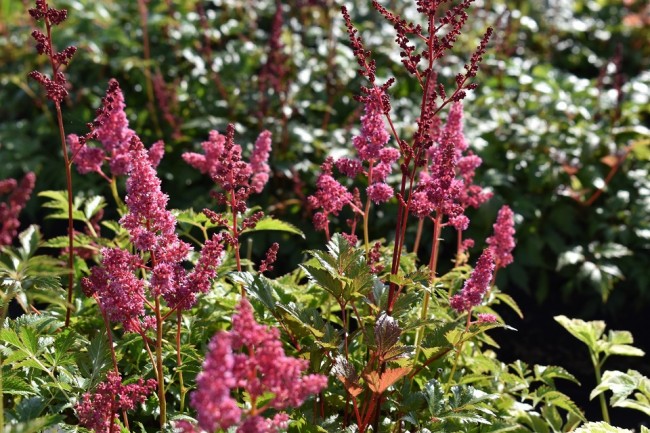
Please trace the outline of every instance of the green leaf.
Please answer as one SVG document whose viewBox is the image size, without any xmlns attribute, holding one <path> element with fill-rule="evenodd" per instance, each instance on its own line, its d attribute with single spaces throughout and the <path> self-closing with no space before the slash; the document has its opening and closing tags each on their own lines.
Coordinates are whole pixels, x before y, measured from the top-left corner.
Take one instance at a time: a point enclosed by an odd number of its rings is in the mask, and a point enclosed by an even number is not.
<svg viewBox="0 0 650 433">
<path fill-rule="evenodd" d="M 590 422 L 585 424 L 579 428 L 573 431 L 576 433 L 632 433 L 632 430 L 625 429 L 614 427 L 607 423 L 603 422 Z"/>
<path fill-rule="evenodd" d="M 51 415 L 47 416 L 35 418 L 28 421 L 5 425 L 3 432 L 6 433 L 40 433 L 44 431 L 46 427 L 51 426 L 62 420 L 61 415 Z"/>
<path fill-rule="evenodd" d="M 521 318 L 525 317 L 524 316 L 522 311 L 516 302 L 510 295 L 500 292 L 495 295 L 496 298 L 508 306 Z"/>
<path fill-rule="evenodd" d="M 232 272 L 230 275 L 234 282 L 243 285 L 245 290 L 254 297 L 261 301 L 266 308 L 272 312 L 275 311 L 275 300 L 273 294 L 273 290 L 268 280 L 262 274 L 253 274 L 249 272 Z"/>
<path fill-rule="evenodd" d="M 66 191 L 55 191 L 49 190 L 47 191 L 43 191 L 38 194 L 39 197 L 49 198 L 50 200 L 43 203 L 42 207 L 54 209 L 54 212 L 50 213 L 46 216 L 46 219 L 68 219 L 68 196 Z M 73 206 L 72 217 L 75 220 L 87 222 L 88 220 L 83 212 L 79 208 L 80 203 L 77 197 Z"/>
<path fill-rule="evenodd" d="M 597 347 L 597 342 L 603 334 L 606 326 L 605 321 L 592 321 L 588 322 L 578 319 L 570 319 L 563 315 L 553 317 L 554 319 L 570 333 L 575 337 L 586 344 L 591 351 L 595 351 Z"/>
<path fill-rule="evenodd" d="M 586 422 L 584 415 L 578 406 L 566 395 L 561 392 L 542 385 L 541 387 L 536 390 L 536 394 L 542 398 L 548 406 L 549 405 L 559 407 L 580 418 L 584 422 Z"/>
<path fill-rule="evenodd" d="M 607 341 L 602 350 L 608 355 L 637 356 L 644 356 L 646 352 L 631 345 L 634 342 L 632 334 L 628 331 L 622 331 L 610 330 L 608 333 Z"/>
<path fill-rule="evenodd" d="M 2 383 L 2 394 L 25 395 L 36 395 L 36 393 L 30 384 L 26 382 L 23 378 L 15 375 L 11 373 L 3 372 Z"/>
<path fill-rule="evenodd" d="M 298 228 L 292 224 L 274 218 L 269 216 L 265 216 L 256 224 L 254 228 L 245 229 L 240 233 L 242 234 L 266 230 L 287 232 L 301 236 L 304 240 L 305 236 L 304 233 Z"/>
<path fill-rule="evenodd" d="M 614 407 L 623 407 L 641 411 L 650 416 L 650 380 L 635 370 L 630 370 L 626 373 L 619 371 L 607 371 L 603 374 L 601 382 L 590 394 L 590 399 L 594 398 L 605 391 L 611 391 L 613 394 L 610 400 L 610 404 Z M 641 391 L 634 394 L 635 400 L 627 398 L 636 390 Z"/>
<path fill-rule="evenodd" d="M 552 385 L 552 381 L 555 379 L 563 379 L 568 380 L 580 385 L 580 383 L 573 375 L 563 368 L 558 366 L 547 366 L 535 365 L 534 367 L 535 377 L 541 380 L 548 385 Z"/>
</svg>

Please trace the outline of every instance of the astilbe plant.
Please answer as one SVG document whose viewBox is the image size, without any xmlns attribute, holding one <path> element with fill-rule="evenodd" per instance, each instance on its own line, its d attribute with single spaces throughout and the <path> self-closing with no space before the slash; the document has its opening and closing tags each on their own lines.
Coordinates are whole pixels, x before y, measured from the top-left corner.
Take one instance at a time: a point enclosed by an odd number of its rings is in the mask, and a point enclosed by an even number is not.
<svg viewBox="0 0 650 433">
<path fill-rule="evenodd" d="M 227 211 L 221 214 L 209 209 L 204 209 L 204 214 L 211 220 L 213 224 L 227 226 L 228 232 L 223 235 L 225 242 L 233 248 L 238 272 L 242 270 L 239 238 L 242 231 L 253 229 L 264 216 L 263 212 L 257 212 L 251 215 L 244 216 L 247 210 L 246 202 L 252 193 L 260 193 L 269 180 L 270 168 L 267 162 L 271 151 L 271 132 L 263 131 L 258 137 L 251 152 L 249 162 L 242 160 L 242 147 L 234 142 L 234 125 L 229 124 L 225 136 L 214 130 L 210 132 L 208 141 L 202 143 L 203 153 L 187 152 L 183 154 L 183 159 L 189 164 L 204 174 L 208 174 L 220 189 L 211 193 L 220 205 L 225 206 Z M 274 245 L 275 255 L 279 245 Z"/>
<path fill-rule="evenodd" d="M 128 211 L 119 222 L 128 230 L 131 241 L 138 255 L 120 248 L 106 248 L 102 250 L 102 265 L 93 268 L 89 277 L 82 279 L 85 295 L 95 297 L 107 321 L 121 322 L 126 332 L 140 333 L 150 356 L 157 379 L 161 427 L 166 421 L 166 407 L 162 353 L 163 337 L 163 321 L 172 313 L 176 312 L 178 332 L 176 342 L 177 362 L 181 365 L 180 331 L 182 311 L 191 308 L 195 302 L 197 293 L 205 293 L 210 287 L 210 282 L 216 275 L 216 269 L 220 262 L 223 249 L 222 237 L 216 234 L 204 244 L 199 258 L 193 270 L 188 272 L 183 265 L 192 247 L 175 234 L 176 219 L 167 208 L 168 196 L 161 191 L 161 184 L 148 154 L 138 137 L 134 135 L 130 141 L 129 155 L 130 165 L 126 187 L 127 196 L 125 200 Z M 155 357 L 149 346 L 148 328 L 154 330 Z M 170 309 L 167 313 L 162 310 L 162 300 Z M 114 370 L 119 369 L 113 354 Z M 137 277 L 141 271 L 146 277 Z M 107 332 L 110 337 L 110 330 L 107 322 Z M 179 377 L 183 389 L 181 371 Z"/>
<path fill-rule="evenodd" d="M 70 135 L 64 149 L 67 170 L 75 163 L 80 174 L 97 173 L 110 183 L 120 219 L 119 223 L 103 222 L 117 233 L 112 241 L 99 236 L 99 212 L 85 223 L 97 226 L 92 239 L 101 254 L 76 257 L 98 261 L 82 279 L 84 318 L 71 322 L 72 329 L 61 331 L 48 323 L 23 321 L 23 329 L 2 328 L 2 356 L 10 358 L 18 370 L 29 373 L 29 383 L 14 375 L 7 382 L 20 405 L 35 393 L 42 402 L 57 402 L 67 424 L 74 412 L 81 426 L 103 433 L 153 427 L 128 420 L 127 412 L 137 410 L 159 420 L 157 431 L 273 433 L 292 427 L 299 431 L 462 431 L 522 429 L 546 419 L 556 428 L 559 406 L 580 420 L 580 409 L 554 388 L 554 378 L 574 379 L 562 369 L 505 365 L 483 346 L 492 342 L 485 332 L 504 323 L 492 305 L 511 301 L 495 285 L 497 271 L 512 263 L 515 244 L 515 213 L 506 205 L 499 211 L 492 235 L 476 261 L 471 256 L 473 240 L 462 237 L 470 223 L 471 211 L 490 199 L 491 193 L 474 181 L 482 160 L 472 152 L 463 130 L 463 98 L 471 89 L 492 31 L 488 30 L 463 70 L 448 87 L 435 71 L 463 31 L 472 1 L 417 1 L 418 25 L 372 1 L 373 8 L 394 26 L 402 63 L 421 90 L 419 116 L 411 137 L 396 124 L 389 96 L 393 78 L 379 84 L 375 64 L 344 6 L 342 12 L 355 58 L 367 83 L 356 99 L 363 105 L 359 133 L 350 140 L 355 156 L 324 161 L 310 202 L 315 229 L 325 231 L 327 251 L 311 250 L 299 268 L 273 280 L 267 277 L 278 257 L 279 243 L 273 243 L 254 273 L 253 263 L 242 260 L 240 249 L 242 235 L 273 226 L 274 219 L 248 207 L 249 196 L 262 192 L 270 177 L 271 132 L 263 131 L 248 152 L 235 142 L 235 125 L 228 125 L 224 134 L 211 130 L 200 152 L 184 152 L 184 161 L 212 179 L 217 189 L 210 193 L 222 210 L 172 212 L 156 169 L 165 149 L 161 140 L 147 149 L 127 120 L 124 94 L 116 80 L 111 80 L 97 115 L 84 136 Z M 50 56 L 55 78 L 33 73 L 55 104 L 61 125 L 60 105 L 67 92 L 61 71 L 75 51 L 53 52 L 49 28 L 63 21 L 65 14 L 38 0 L 32 16 L 45 20 L 47 35 L 35 31 L 38 51 Z M 371 209 L 389 202 L 397 204 L 397 220 L 391 246 L 370 239 Z M 437 264 L 447 231 L 455 237 L 455 259 L 445 274 Z M 285 58 L 269 56 L 264 90 L 285 91 L 281 77 L 270 79 Z M 78 338 L 97 308 L 106 328 L 89 341 Z M 281 49 L 282 4 L 276 1 L 271 50 Z M 201 228 L 202 242 L 178 229 L 179 223 Z M 351 212 L 346 233 L 338 233 L 335 218 Z M 423 255 L 419 243 L 430 229 L 431 251 Z M 126 175 L 126 194 L 122 203 L 117 178 Z M 9 192 L 17 182 L 0 181 L 0 192 Z M 230 331 L 221 312 L 233 310 Z M 362 247 L 356 234 L 359 219 L 363 228 Z M 14 213 L 22 206 L 11 201 L 5 208 Z M 15 202 L 27 200 L 27 184 Z M 233 257 L 235 273 L 224 272 Z M 200 348 L 207 343 L 206 354 L 201 366 Z M 569 419 L 561 431 L 569 431 L 573 425 Z M 53 341 L 54 350 L 38 346 Z M 70 241 L 69 258 L 76 251 Z"/>
</svg>

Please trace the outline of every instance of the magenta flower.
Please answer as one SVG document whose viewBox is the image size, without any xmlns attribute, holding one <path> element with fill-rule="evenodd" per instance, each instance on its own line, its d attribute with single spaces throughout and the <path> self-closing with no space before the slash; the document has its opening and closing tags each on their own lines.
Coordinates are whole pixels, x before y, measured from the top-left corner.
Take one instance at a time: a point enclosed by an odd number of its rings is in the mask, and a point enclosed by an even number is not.
<svg viewBox="0 0 650 433">
<path fill-rule="evenodd" d="M 0 195 L 9 194 L 6 203 L 0 203 L 0 246 L 5 245 L 10 245 L 17 234 L 20 226 L 19 215 L 22 210 L 25 206 L 30 197 L 35 185 L 36 177 L 33 172 L 28 172 L 19 183 L 14 179 L 10 179 L 0 180 Z"/>
<path fill-rule="evenodd" d="M 327 384 L 327 377 L 320 375 L 301 376 L 307 366 L 307 361 L 286 356 L 277 329 L 258 324 L 255 320 L 252 307 L 246 299 L 241 300 L 237 313 L 232 317 L 233 329 L 228 332 L 218 332 L 210 342 L 202 370 L 197 377 L 197 390 L 191 396 L 192 405 L 197 411 L 198 424 L 201 429 L 211 432 L 217 429 L 227 429 L 236 425 L 238 433 L 255 432 L 275 432 L 286 427 L 288 419 L 285 414 L 278 414 L 272 419 L 264 418 L 257 410 L 256 404 L 259 398 L 270 393 L 274 397 L 263 407 L 281 410 L 291 406 L 300 406 L 308 396 L 320 392 Z M 241 389 L 248 395 L 252 408 L 245 414 L 231 395 L 233 389 Z"/>
<path fill-rule="evenodd" d="M 493 250 L 490 248 L 486 248 L 481 255 L 478 260 L 475 268 L 470 276 L 466 281 L 462 290 L 457 294 L 451 297 L 450 304 L 456 311 L 461 312 L 465 311 L 469 312 L 474 307 L 480 304 L 485 294 L 489 288 L 495 267 Z"/>
<path fill-rule="evenodd" d="M 263 131 L 258 137 L 256 141 L 250 157 L 250 164 L 252 172 L 253 173 L 250 182 L 251 188 L 257 193 L 261 193 L 269 178 L 270 168 L 267 162 L 268 161 L 271 149 L 271 135 L 270 131 Z"/>
<path fill-rule="evenodd" d="M 94 123 L 97 126 L 88 137 L 99 141 L 103 147 L 90 147 L 85 138 L 81 139 L 76 134 L 70 134 L 67 139 L 74 157 L 73 161 L 80 173 L 96 172 L 108 179 L 102 170 L 103 161 L 108 161 L 111 173 L 115 176 L 127 174 L 131 169 L 131 162 L 132 158 L 129 150 L 132 139 L 138 135 L 129 127 L 129 123 L 125 112 L 125 98 L 116 79 L 111 79 L 105 96 L 102 101 L 102 106 Z M 147 156 L 154 167 L 158 165 L 164 153 L 164 144 L 161 140 L 152 145 Z"/>
<path fill-rule="evenodd" d="M 140 317 L 144 315 L 145 286 L 144 282 L 135 276 L 135 271 L 143 265 L 139 257 L 119 248 L 103 248 L 101 252 L 102 258 L 101 266 L 93 267 L 89 277 L 82 278 L 82 286 L 87 296 L 96 296 L 101 307 L 111 321 L 122 323 L 127 332 L 134 332 L 140 328 Z"/>
<path fill-rule="evenodd" d="M 137 404 L 143 403 L 147 397 L 156 387 L 156 379 L 150 379 L 145 381 L 141 378 L 138 382 L 123 386 L 119 373 L 111 370 L 107 375 L 106 381 L 99 384 L 93 394 L 85 393 L 82 398 L 75 406 L 80 425 L 98 433 L 107 433 L 111 431 L 117 431 L 117 412 L 124 410 L 133 410 Z"/>
<path fill-rule="evenodd" d="M 251 189 L 257 193 L 261 192 L 269 177 L 270 169 L 267 163 L 271 147 L 271 135 L 269 131 L 263 131 L 257 139 L 250 157 L 250 164 L 242 160 L 242 147 L 234 142 L 234 126 L 230 123 L 225 136 L 220 134 L 216 131 L 210 131 L 208 141 L 202 143 L 203 154 L 191 152 L 183 153 L 182 157 L 188 164 L 197 169 L 202 173 L 210 175 L 217 185 L 228 192 L 242 188 L 246 190 Z M 242 196 L 241 200 L 246 201 Z"/>
<path fill-rule="evenodd" d="M 497 268 L 502 268 L 512 263 L 513 259 L 512 252 L 515 246 L 515 240 L 514 215 L 511 209 L 506 204 L 498 211 L 497 220 L 493 226 L 494 234 L 487 239 L 487 243 L 493 251 L 495 258 Z"/>
<path fill-rule="evenodd" d="M 120 223 L 130 232 L 131 240 L 139 251 L 150 251 L 156 256 L 155 260 L 165 262 L 179 262 L 185 259 L 191 248 L 189 245 L 179 240 L 175 233 L 176 219 L 166 208 L 169 197 L 161 191 L 161 182 L 156 173 L 140 140 L 135 135 L 132 140 L 129 156 L 132 163 L 126 185 L 127 194 L 125 200 L 129 212 L 121 218 Z"/>
<path fill-rule="evenodd" d="M 451 225 L 461 231 L 466 230 L 469 224 L 469 220 L 464 214 L 466 208 L 471 207 L 477 208 L 491 197 L 491 193 L 474 184 L 475 171 L 482 163 L 481 159 L 470 151 L 466 153 L 468 145 L 463 132 L 463 110 L 461 102 L 455 102 L 450 110 L 445 127 L 437 134 L 438 144 L 428 149 L 427 154 L 430 160 L 429 173 L 422 173 L 416 189 L 412 197 L 411 212 L 419 218 L 423 218 L 435 211 L 447 216 Z"/>
<path fill-rule="evenodd" d="M 322 212 L 317 212 L 313 217 L 313 222 L 316 229 L 328 232 L 329 218 L 329 214 L 337 216 L 346 204 L 350 204 L 353 199 L 353 195 L 332 176 L 332 167 L 333 161 L 330 157 L 321 166 L 322 171 L 316 182 L 317 190 L 314 194 L 308 197 L 308 203 L 312 209 L 322 209 Z"/>
</svg>

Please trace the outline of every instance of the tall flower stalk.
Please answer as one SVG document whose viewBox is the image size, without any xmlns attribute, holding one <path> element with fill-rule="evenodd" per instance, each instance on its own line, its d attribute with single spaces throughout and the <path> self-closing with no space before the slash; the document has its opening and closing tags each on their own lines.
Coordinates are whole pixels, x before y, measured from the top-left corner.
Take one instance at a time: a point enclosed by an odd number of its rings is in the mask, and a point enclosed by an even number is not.
<svg viewBox="0 0 650 433">
<path fill-rule="evenodd" d="M 68 65 L 77 48 L 72 45 L 59 52 L 55 50 L 52 41 L 52 28 L 63 22 L 67 17 L 67 10 L 63 9 L 59 10 L 50 7 L 46 0 L 36 0 L 36 7 L 29 10 L 30 15 L 37 20 L 43 20 L 46 31 L 45 35 L 41 30 L 34 30 L 31 36 L 35 39 L 37 52 L 48 57 L 51 69 L 51 78 L 39 71 L 32 71 L 29 75 L 44 87 L 48 98 L 54 103 L 61 147 L 64 163 L 68 204 L 68 275 L 67 302 L 65 320 L 65 326 L 69 326 L 72 308 L 74 285 L 74 232 L 72 211 L 73 207 L 73 191 L 70 155 L 66 144 L 61 103 L 68 94 L 66 89 L 67 81 L 62 68 Z"/>
<path fill-rule="evenodd" d="M 385 101 L 383 112 L 390 130 L 396 140 L 400 153 L 401 181 L 396 195 L 398 207 L 395 239 L 390 274 L 397 275 L 405 245 L 408 217 L 414 204 L 416 177 L 421 168 L 426 165 L 428 151 L 434 144 L 433 132 L 439 123 L 438 114 L 448 105 L 465 97 L 467 91 L 475 88 L 476 84 L 469 81 L 475 76 L 493 29 L 488 29 L 464 71 L 456 76 L 454 90 L 449 94 L 443 85 L 437 82 L 437 75 L 435 71 L 436 60 L 441 59 L 454 44 L 468 18 L 466 11 L 473 1 L 467 0 L 452 7 L 442 16 L 438 17 L 438 8 L 442 2 L 416 1 L 419 10 L 427 25 L 414 24 L 389 11 L 374 0 L 373 7 L 394 25 L 403 65 L 410 74 L 414 76 L 422 90 L 417 130 L 410 142 L 402 139 L 397 132 L 392 119 L 389 101 Z M 353 25 L 346 7 L 341 7 L 354 53 L 360 66 L 359 73 L 368 79 L 371 89 L 380 89 L 385 93 L 391 85 L 393 78 L 381 86 L 376 83 L 375 65 Z M 448 194 L 454 175 L 453 160 L 456 152 L 450 139 L 439 154 L 441 166 L 436 166 L 440 175 L 433 178 L 437 192 L 428 194 Z M 397 284 L 391 282 L 388 297 L 388 313 L 392 313 L 399 290 Z M 435 239 L 430 263 L 431 267 L 436 263 Z M 417 50 L 416 42 L 425 44 L 424 48 Z M 434 228 L 434 234 L 439 235 L 438 230 Z M 427 63 L 422 67 L 423 60 Z"/>
</svg>

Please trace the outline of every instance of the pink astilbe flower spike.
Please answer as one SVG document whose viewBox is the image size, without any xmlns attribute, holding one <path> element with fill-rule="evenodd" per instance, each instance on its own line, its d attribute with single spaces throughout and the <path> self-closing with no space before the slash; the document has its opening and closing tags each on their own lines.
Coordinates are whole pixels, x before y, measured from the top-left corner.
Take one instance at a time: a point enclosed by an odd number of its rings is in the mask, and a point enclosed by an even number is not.
<svg viewBox="0 0 650 433">
<path fill-rule="evenodd" d="M 80 424 L 85 427 L 97 433 L 107 433 L 111 431 L 117 431 L 117 413 L 122 410 L 133 410 L 137 404 L 143 403 L 147 397 L 156 387 L 156 379 L 145 380 L 139 378 L 138 382 L 126 385 L 122 384 L 120 374 L 111 370 L 107 375 L 106 381 L 99 384 L 93 394 L 85 393 L 75 407 Z"/>
<path fill-rule="evenodd" d="M 95 121 L 91 126 L 92 132 L 86 137 L 79 137 L 74 134 L 70 134 L 67 139 L 74 157 L 73 161 L 80 173 L 96 172 L 108 179 L 102 170 L 103 163 L 107 161 L 110 168 L 110 173 L 115 176 L 126 175 L 131 169 L 131 155 L 129 151 L 131 140 L 138 135 L 130 127 L 125 111 L 125 101 L 123 93 L 116 79 L 111 79 Z M 164 153 L 164 144 L 161 140 L 151 146 L 147 156 L 154 167 L 158 165 Z M 103 147 L 92 147 L 87 143 L 87 139 L 98 140 Z"/>
<path fill-rule="evenodd" d="M 219 186 L 225 191 L 239 190 L 243 188 L 242 194 L 246 197 L 239 197 L 237 201 L 245 201 L 251 190 L 260 193 L 268 180 L 270 171 L 268 160 L 271 148 L 271 135 L 269 131 L 263 131 L 257 139 L 250 157 L 250 163 L 245 162 L 242 158 L 242 147 L 234 142 L 234 125 L 229 124 L 225 136 L 214 130 L 209 132 L 209 140 L 202 143 L 203 153 L 185 152 L 182 156 L 187 163 L 204 174 L 209 174 L 215 182 Z"/>
<path fill-rule="evenodd" d="M 133 332 L 139 329 L 140 317 L 144 315 L 145 286 L 144 282 L 135 276 L 136 270 L 143 265 L 139 257 L 119 248 L 102 248 L 101 253 L 102 257 L 101 266 L 92 267 L 89 277 L 82 278 L 82 285 L 84 292 L 87 296 L 96 296 L 101 307 L 111 321 L 122 323 L 127 332 Z"/>
<path fill-rule="evenodd" d="M 271 149 L 271 135 L 270 131 L 263 131 L 258 137 L 256 141 L 250 157 L 250 164 L 252 172 L 253 173 L 250 182 L 251 188 L 257 193 L 261 193 L 269 178 L 270 168 L 267 162 L 268 160 Z"/>
<path fill-rule="evenodd" d="M 19 183 L 14 179 L 0 180 L 0 194 L 10 194 L 6 203 L 0 203 L 0 246 L 5 245 L 10 245 L 18 233 L 20 222 L 18 218 L 20 213 L 25 206 L 30 197 L 35 185 L 36 177 L 33 172 L 28 172 Z"/>
<path fill-rule="evenodd" d="M 317 230 L 326 230 L 329 223 L 329 215 L 337 216 L 344 206 L 352 202 L 353 198 L 351 193 L 332 176 L 332 168 L 333 160 L 329 158 L 320 166 L 322 171 L 316 182 L 317 190 L 314 194 L 308 197 L 308 203 L 312 209 L 322 209 L 322 211 L 314 214 L 313 221 L 314 225 Z"/>
<path fill-rule="evenodd" d="M 462 290 L 457 294 L 451 297 L 450 304 L 457 312 L 469 311 L 474 307 L 480 304 L 485 294 L 489 288 L 495 267 L 493 250 L 490 248 L 486 248 L 481 255 L 478 260 L 475 268 L 470 276 L 466 281 Z"/>
<path fill-rule="evenodd" d="M 130 157 L 133 161 L 126 184 L 126 194 L 125 203 L 130 211 L 120 219 L 120 223 L 129 231 L 131 240 L 139 251 L 150 251 L 156 254 L 156 259 L 163 262 L 179 262 L 185 259 L 190 250 L 190 246 L 179 240 L 175 233 L 176 219 L 166 208 L 169 198 L 161 190 L 161 182 L 156 173 L 140 140 L 135 135 L 131 141 Z"/>
<path fill-rule="evenodd" d="M 270 393 L 273 397 L 264 407 L 280 410 L 301 405 L 308 396 L 320 392 L 327 384 L 327 377 L 320 375 L 301 376 L 307 366 L 307 361 L 286 356 L 277 329 L 258 324 L 255 320 L 252 307 L 246 299 L 242 299 L 232 320 L 233 328 L 228 332 L 218 332 L 210 342 L 201 373 L 197 377 L 197 391 L 191 395 L 192 406 L 197 410 L 198 426 L 211 433 L 217 429 L 227 429 L 236 425 L 238 433 L 257 432 L 272 433 L 287 427 L 288 417 L 284 414 L 277 414 L 271 419 L 265 418 L 253 408 L 248 412 L 243 411 L 232 397 L 231 392 L 236 389 L 242 389 L 248 396 L 254 407 L 259 398 Z M 187 426 L 180 426 L 187 431 Z"/>
<path fill-rule="evenodd" d="M 493 226 L 494 234 L 487 239 L 487 243 L 493 251 L 495 258 L 497 268 L 502 268 L 512 263 L 513 259 L 512 252 L 515 246 L 515 241 L 514 214 L 508 206 L 504 204 L 498 212 L 497 219 Z"/>
</svg>

